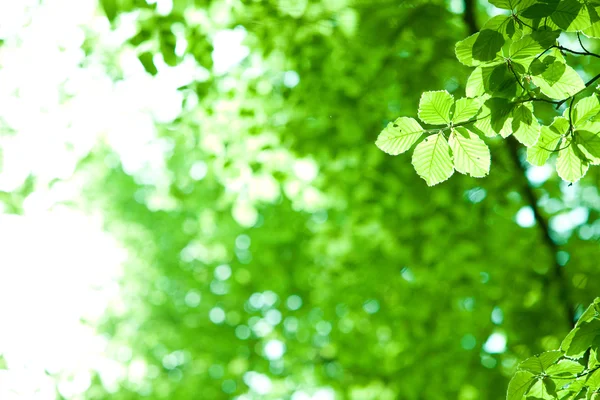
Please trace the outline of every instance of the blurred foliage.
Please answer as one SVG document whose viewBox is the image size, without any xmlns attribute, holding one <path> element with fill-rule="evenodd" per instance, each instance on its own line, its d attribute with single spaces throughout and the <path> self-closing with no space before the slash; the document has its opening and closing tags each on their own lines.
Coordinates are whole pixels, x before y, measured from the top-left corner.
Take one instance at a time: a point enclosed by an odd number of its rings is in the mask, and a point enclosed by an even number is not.
<svg viewBox="0 0 600 400">
<path fill-rule="evenodd" d="M 103 0 L 100 5 L 115 28 L 127 16 L 134 16 L 138 27 L 128 42 L 148 73 L 160 76 L 162 63 L 172 67 L 193 58 L 199 75 L 192 83 L 181 87 L 183 110 L 174 122 L 157 124 L 157 137 L 139 153 L 158 152 L 161 162 L 133 170 L 111 147 L 96 147 L 79 167 L 91 205 L 104 211 L 108 228 L 130 248 L 122 298 L 102 325 L 118 367 L 99 372 L 85 398 L 94 399 L 304 399 L 331 389 L 338 399 L 504 399 L 508 382 L 522 359 L 557 347 L 572 326 L 571 312 L 578 316 L 600 291 L 600 272 L 597 267 L 600 205 L 597 168 L 572 187 L 554 176 L 531 183 L 502 140 L 489 142 L 494 162 L 488 179 L 478 180 L 463 176 L 429 189 L 408 163 L 385 155 L 373 144 L 378 132 L 400 113 L 410 114 L 423 91 L 442 88 L 461 98 L 470 70 L 455 60 L 454 44 L 468 34 L 459 5 L 442 1 L 260 0 L 202 1 L 174 0 L 172 9 L 133 0 Z M 239 63 L 223 72 L 216 68 L 217 38 L 220 32 L 242 32 L 247 53 Z M 534 208 L 549 225 L 519 226 L 514 217 Z M 480 3 L 477 17 L 486 20 L 488 7 Z M 84 46 L 93 53 L 93 37 Z"/>
</svg>

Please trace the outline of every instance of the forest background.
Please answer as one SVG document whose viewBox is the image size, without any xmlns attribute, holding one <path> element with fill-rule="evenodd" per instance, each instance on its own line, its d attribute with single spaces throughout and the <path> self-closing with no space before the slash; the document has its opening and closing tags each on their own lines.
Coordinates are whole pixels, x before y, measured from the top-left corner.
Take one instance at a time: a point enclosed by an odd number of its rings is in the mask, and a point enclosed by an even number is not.
<svg viewBox="0 0 600 400">
<path fill-rule="evenodd" d="M 488 178 L 478 179 L 456 174 L 448 181 L 431 188 L 416 174 L 408 158 L 388 156 L 374 145 L 380 131 L 399 116 L 416 117 L 421 92 L 442 89 L 462 98 L 471 69 L 456 61 L 455 44 L 477 30 L 490 17 L 504 12 L 484 1 L 462 0 L 262 0 L 104 0 L 100 1 L 30 0 L 0 4 L 0 399 L 314 399 L 502 399 L 520 360 L 557 347 L 586 307 L 600 292 L 600 216 L 599 171 L 592 167 L 580 181 L 569 185 L 556 175 L 553 156 L 544 167 L 526 164 L 524 147 L 500 140 L 488 141 L 493 162 Z M 600 69 L 598 59 L 567 54 L 569 64 L 584 76 Z M 596 51 L 596 40 L 584 38 L 587 50 Z"/>
</svg>

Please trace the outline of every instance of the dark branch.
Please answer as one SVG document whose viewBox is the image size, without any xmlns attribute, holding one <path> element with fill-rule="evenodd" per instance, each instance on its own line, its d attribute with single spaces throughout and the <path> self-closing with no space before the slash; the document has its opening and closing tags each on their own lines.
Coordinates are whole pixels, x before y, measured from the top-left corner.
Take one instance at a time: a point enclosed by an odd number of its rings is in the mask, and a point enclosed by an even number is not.
<svg viewBox="0 0 600 400">
<path fill-rule="evenodd" d="M 592 56 L 598 58 L 600 58 L 600 55 L 593 53 L 590 52 L 584 49 L 586 51 L 582 52 L 577 51 L 558 45 L 560 46 L 554 46 L 557 48 L 563 51 L 578 55 L 585 55 Z M 582 47 L 584 46 L 582 45 L 581 45 Z"/>
<path fill-rule="evenodd" d="M 476 15 L 475 4 L 475 0 L 463 0 L 464 8 L 463 18 L 464 22 L 468 29 L 470 35 L 477 33 L 479 30 L 475 15 Z"/>
<path fill-rule="evenodd" d="M 578 40 L 579 43 L 581 48 L 587 53 L 591 53 L 584 47 L 582 40 L 581 41 L 581 36 L 580 32 L 577 32 L 577 36 Z"/>
<path fill-rule="evenodd" d="M 553 240 L 549 226 L 538 205 L 538 199 L 534 190 L 530 183 L 526 177 L 526 166 L 521 163 L 518 152 L 519 145 L 516 140 L 512 136 L 507 139 L 508 147 L 514 165 L 519 172 L 522 191 L 527 202 L 533 211 L 535 220 L 542 234 L 542 239 L 548 250 L 553 260 L 552 273 L 552 279 L 558 287 L 560 302 L 564 308 L 564 312 L 568 320 L 569 326 L 572 326 L 575 320 L 574 308 L 571 303 L 569 291 L 568 280 L 561 265 L 557 261 L 556 256 L 559 249 L 557 243 Z M 471 35 L 479 31 L 475 18 L 475 0 L 463 0 L 465 8 L 463 16 L 464 21 Z M 600 75 L 587 82 L 586 87 L 592 84 L 595 80 L 600 79 Z"/>
<path fill-rule="evenodd" d="M 522 164 L 518 154 L 518 142 L 512 136 L 507 139 L 509 152 L 515 166 L 521 173 L 521 181 L 522 191 L 525 196 L 525 199 L 533 211 L 534 217 L 542 235 L 542 239 L 550 254 L 553 260 L 552 273 L 552 277 L 558 287 L 559 300 L 564 309 L 564 312 L 569 321 L 569 326 L 572 326 L 575 320 L 574 308 L 571 302 L 568 283 L 568 279 L 564 272 L 563 268 L 558 262 L 556 257 L 559 247 L 551 236 L 551 232 L 546 219 L 542 214 L 538 204 L 538 200 L 533 188 L 530 184 L 525 175 L 526 167 Z"/>
</svg>

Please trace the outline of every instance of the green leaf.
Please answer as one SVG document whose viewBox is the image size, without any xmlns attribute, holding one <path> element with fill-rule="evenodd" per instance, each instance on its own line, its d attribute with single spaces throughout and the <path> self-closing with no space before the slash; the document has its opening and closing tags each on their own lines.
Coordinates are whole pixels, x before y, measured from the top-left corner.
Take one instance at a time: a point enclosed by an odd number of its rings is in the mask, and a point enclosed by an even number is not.
<svg viewBox="0 0 600 400">
<path fill-rule="evenodd" d="M 500 134 L 504 139 L 512 134 L 522 143 L 529 147 L 536 143 L 540 133 L 539 123 L 533 114 L 533 106 L 529 103 L 520 104 L 508 103 L 503 111 L 509 114 L 500 114 L 500 118 L 496 118 L 496 120 L 492 127 L 494 132 Z M 492 122 L 496 116 L 492 113 Z"/>
<path fill-rule="evenodd" d="M 551 379 L 547 378 L 538 378 L 530 388 L 526 397 L 534 399 L 552 400 L 556 399 L 556 385 Z"/>
<path fill-rule="evenodd" d="M 562 351 L 549 351 L 534 356 L 527 359 L 522 362 L 518 365 L 518 370 L 528 371 L 532 373 L 537 375 L 542 373 L 564 355 Z"/>
<path fill-rule="evenodd" d="M 483 177 L 489 174 L 491 158 L 488 146 L 475 134 L 464 128 L 458 127 L 452 131 L 449 142 L 454 158 L 454 167 L 458 172 L 469 175 L 473 177 Z"/>
<path fill-rule="evenodd" d="M 491 118 L 492 119 L 491 111 L 489 107 L 486 102 L 482 105 L 480 118 L 470 127 L 479 133 L 480 133 L 488 137 L 493 137 L 497 136 L 497 132 L 492 128 Z"/>
<path fill-rule="evenodd" d="M 495 66 L 480 66 L 475 68 L 468 79 L 466 87 L 466 91 L 467 97 L 476 97 L 481 96 L 485 93 L 498 97 L 505 98 L 514 98 L 521 89 L 518 85 L 512 72 L 504 64 Z"/>
<path fill-rule="evenodd" d="M 556 42 L 562 32 L 559 30 L 551 30 L 547 29 L 532 31 L 531 35 L 535 41 L 536 41 L 545 49 L 546 49 L 556 44 Z M 553 50 L 557 50 L 560 55 L 560 51 L 557 49 Z"/>
<path fill-rule="evenodd" d="M 456 124 L 468 121 L 477 115 L 481 107 L 478 99 L 466 98 L 462 98 L 456 101 L 454 109 L 452 116 L 452 123 Z"/>
<path fill-rule="evenodd" d="M 600 165 L 600 123 L 586 122 L 588 123 L 583 124 L 581 128 L 575 131 L 575 142 L 578 148 L 592 165 Z"/>
<path fill-rule="evenodd" d="M 493 137 L 499 134 L 504 134 L 509 135 L 507 126 L 510 126 L 510 122 L 507 122 L 515 105 L 502 98 L 491 98 L 486 101 L 482 107 L 481 113 L 482 117 L 474 123 L 474 127 L 476 128 L 488 137 Z"/>
<path fill-rule="evenodd" d="M 590 369 L 600 367 L 600 336 L 598 336 L 593 340 L 592 345 L 590 351 L 587 368 Z"/>
<path fill-rule="evenodd" d="M 473 58 L 473 46 L 478 37 L 479 33 L 476 33 L 463 40 L 456 43 L 455 49 L 455 53 L 458 60 L 463 64 L 467 66 L 477 66 L 481 64 L 481 62 Z"/>
<path fill-rule="evenodd" d="M 489 0 L 489 3 L 497 7 L 502 9 L 511 10 L 512 8 L 511 1 L 509 0 Z"/>
<path fill-rule="evenodd" d="M 579 326 L 585 322 L 589 322 L 596 318 L 600 313 L 600 297 L 599 297 L 594 300 L 594 301 L 584 312 L 579 318 L 575 326 Z"/>
<path fill-rule="evenodd" d="M 532 0 L 490 0 L 489 2 L 495 6 L 502 9 L 511 10 L 518 10 L 522 9 L 523 6 L 527 7 L 531 1 Z"/>
<path fill-rule="evenodd" d="M 600 335 L 600 320 L 594 318 L 588 322 L 584 322 L 576 326 L 565 338 L 561 344 L 561 350 L 563 350 L 567 356 L 574 358 L 581 358 L 587 350 L 591 346 L 594 339 Z M 557 164 L 557 170 L 558 168 L 558 162 Z"/>
<path fill-rule="evenodd" d="M 585 369 L 584 365 L 583 365 L 573 360 L 565 359 L 550 366 L 546 369 L 547 374 L 551 376 L 554 380 L 556 378 L 565 379 L 569 378 L 570 379 L 574 378 L 577 374 L 581 373 Z"/>
<path fill-rule="evenodd" d="M 573 32 L 583 30 L 590 27 L 593 22 L 587 7 L 583 4 L 576 0 L 561 0 L 558 4 L 556 9 L 551 16 L 552 21 L 560 28 L 568 32 Z"/>
<path fill-rule="evenodd" d="M 509 57 L 514 61 L 518 62 L 526 67 L 528 67 L 534 57 L 544 51 L 544 47 L 529 34 L 521 39 L 516 41 L 511 44 L 509 53 Z"/>
<path fill-rule="evenodd" d="M 522 11 L 521 16 L 529 19 L 535 19 L 548 17 L 552 15 L 557 8 L 559 0 L 550 0 L 541 2 L 535 2 L 535 3 Z"/>
<path fill-rule="evenodd" d="M 565 66 L 560 64 L 566 64 L 566 62 L 559 50 L 555 48 L 551 50 L 540 59 L 536 59 L 530 64 L 529 71 L 531 75 L 540 76 L 546 73 L 545 79 L 554 82 L 558 81 L 564 72 Z"/>
<path fill-rule="evenodd" d="M 510 16 L 502 15 L 497 15 L 488 20 L 484 25 L 483 28 L 484 29 L 495 31 L 507 37 L 515 40 L 520 39 L 523 35 L 523 25 Z"/>
<path fill-rule="evenodd" d="M 596 95 L 594 94 L 589 96 L 578 101 L 575 107 L 573 114 L 573 124 L 576 126 L 585 121 L 586 121 L 595 116 L 600 112 L 600 103 Z"/>
<path fill-rule="evenodd" d="M 465 65 L 474 67 L 482 64 L 491 65 L 496 65 L 504 62 L 499 53 L 505 41 L 502 34 L 493 30 L 486 29 L 476 33 L 457 43 L 455 47 L 455 53 L 458 60 Z"/>
<path fill-rule="evenodd" d="M 491 61 L 496 59 L 501 49 L 505 42 L 503 35 L 496 31 L 486 29 L 482 29 L 479 33 L 473 45 L 472 52 L 473 58 L 482 61 Z"/>
<path fill-rule="evenodd" d="M 380 134 L 377 139 L 376 144 L 381 150 L 391 155 L 397 155 L 407 151 L 415 143 L 416 143 L 423 133 L 423 128 L 415 119 L 406 117 L 401 117 L 392 122 L 389 123 Z"/>
<path fill-rule="evenodd" d="M 533 106 L 529 103 L 515 107 L 511 115 L 511 124 L 512 132 L 516 139 L 527 147 L 530 147 L 536 144 L 540 135 L 540 126 L 533 113 Z"/>
<path fill-rule="evenodd" d="M 507 394 L 507 400 L 522 400 L 522 398 L 532 385 L 535 380 L 535 375 L 527 371 L 517 371 L 509 383 Z"/>
<path fill-rule="evenodd" d="M 489 68 L 483 68 L 479 66 L 472 71 L 467 81 L 466 88 L 466 95 L 471 98 L 478 97 L 484 94 L 486 90 L 484 80 L 489 79 L 489 75 L 493 69 Z"/>
<path fill-rule="evenodd" d="M 542 126 L 538 142 L 527 150 L 527 161 L 533 165 L 542 166 L 544 165 L 549 157 L 556 149 L 562 138 L 562 135 L 568 130 L 569 126 L 568 120 L 562 117 L 556 117 L 550 126 Z"/>
<path fill-rule="evenodd" d="M 567 67 L 565 63 L 561 61 L 555 61 L 547 65 L 542 74 L 544 81 L 550 85 L 553 85 L 559 81 L 563 76 Z"/>
<path fill-rule="evenodd" d="M 556 166 L 558 175 L 565 181 L 573 183 L 582 178 L 588 170 L 589 166 L 588 162 L 584 160 L 577 148 L 569 138 L 564 138 L 561 144 L 561 148 L 559 151 Z"/>
<path fill-rule="evenodd" d="M 588 376 L 586 380 L 586 383 L 591 391 L 596 390 L 600 387 L 600 369 L 595 371 Z"/>
<path fill-rule="evenodd" d="M 577 93 L 585 88 L 584 82 L 574 69 L 566 65 L 559 61 L 554 61 L 541 76 L 532 76 L 533 83 L 540 88 L 541 92 L 550 98 L 555 99 L 562 99 L 567 98 Z"/>
<path fill-rule="evenodd" d="M 418 114 L 419 118 L 424 122 L 428 124 L 441 125 L 446 125 L 450 123 L 450 110 L 454 102 L 454 97 L 445 90 L 440 91 L 431 91 L 423 93 L 420 99 Z"/>
<path fill-rule="evenodd" d="M 413 154 L 412 163 L 417 173 L 426 181 L 428 186 L 432 186 L 446 180 L 452 175 L 454 171 L 452 163 L 452 157 L 450 151 L 450 147 L 442 132 L 429 136 L 423 141 L 417 145 Z"/>
<path fill-rule="evenodd" d="M 600 21 L 595 21 L 591 26 L 587 28 L 582 31 L 587 37 L 598 38 L 600 38 Z"/>
</svg>

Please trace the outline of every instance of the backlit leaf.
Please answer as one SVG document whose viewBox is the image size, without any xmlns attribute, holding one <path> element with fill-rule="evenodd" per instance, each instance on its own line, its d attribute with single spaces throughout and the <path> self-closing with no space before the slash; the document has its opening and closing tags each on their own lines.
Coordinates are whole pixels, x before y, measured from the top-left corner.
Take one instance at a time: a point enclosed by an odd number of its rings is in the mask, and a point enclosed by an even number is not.
<svg viewBox="0 0 600 400">
<path fill-rule="evenodd" d="M 415 119 L 406 117 L 401 117 L 392 122 L 390 122 L 377 138 L 376 145 L 383 151 L 391 155 L 397 155 L 406 151 L 420 138 L 423 133 L 423 129 Z"/>
<path fill-rule="evenodd" d="M 518 371 L 512 378 L 509 384 L 507 394 L 507 400 L 522 400 L 522 398 L 529 389 L 533 384 L 535 380 L 535 375 L 527 371 Z"/>
<path fill-rule="evenodd" d="M 452 116 L 452 122 L 455 124 L 465 122 L 470 120 L 477 115 L 480 109 L 480 104 L 479 100 L 470 98 L 462 98 L 456 101 L 454 109 Z"/>
<path fill-rule="evenodd" d="M 588 162 L 583 160 L 577 147 L 570 138 L 563 138 L 562 142 L 561 142 L 556 165 L 558 175 L 564 180 L 572 183 L 577 181 L 583 177 L 589 168 Z M 565 349 L 568 355 L 572 355 L 573 354 Z"/>
<path fill-rule="evenodd" d="M 556 60 L 542 76 L 532 76 L 532 79 L 535 85 L 539 87 L 543 94 L 553 99 L 562 99 L 567 98 L 577 93 L 585 88 L 585 84 L 577 72 L 572 68 Z"/>
<path fill-rule="evenodd" d="M 593 94 L 589 96 L 584 98 L 577 102 L 573 114 L 573 124 L 577 126 L 582 123 L 597 115 L 600 111 L 600 103 L 596 95 Z"/>
<path fill-rule="evenodd" d="M 556 117 L 551 126 L 542 126 L 538 142 L 527 150 L 527 161 L 534 165 L 540 166 L 544 165 L 551 154 L 554 153 L 562 138 L 562 135 L 568 130 L 569 124 L 568 120 L 562 117 Z"/>
<path fill-rule="evenodd" d="M 445 125 L 450 123 L 450 110 L 454 102 L 453 96 L 443 89 L 442 91 L 432 91 L 423 93 L 420 100 L 418 112 L 419 118 L 425 123 L 437 125 Z"/>
<path fill-rule="evenodd" d="M 473 177 L 483 177 L 489 174 L 490 164 L 490 152 L 488 146 L 475 134 L 464 128 L 459 127 L 454 129 L 450 137 L 449 143 L 453 153 L 455 169 L 460 173 L 467 174 Z"/>
<path fill-rule="evenodd" d="M 442 132 L 429 136 L 423 141 L 417 145 L 414 151 L 412 159 L 412 163 L 416 171 L 426 182 L 428 186 L 433 186 L 448 179 L 454 172 L 450 147 Z"/>
</svg>

